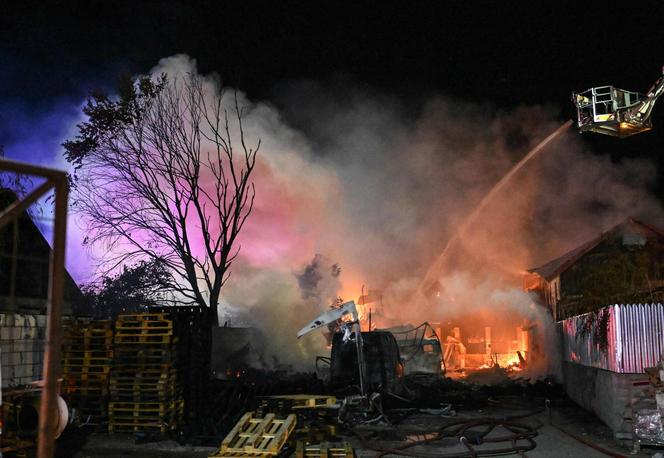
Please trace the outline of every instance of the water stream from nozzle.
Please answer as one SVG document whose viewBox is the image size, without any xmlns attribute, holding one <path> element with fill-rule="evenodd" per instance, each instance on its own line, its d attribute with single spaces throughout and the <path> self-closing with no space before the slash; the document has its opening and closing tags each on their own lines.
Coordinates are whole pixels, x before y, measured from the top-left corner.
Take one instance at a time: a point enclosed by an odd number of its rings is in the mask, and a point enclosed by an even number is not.
<svg viewBox="0 0 664 458">
<path fill-rule="evenodd" d="M 540 152 L 548 144 L 555 139 L 562 133 L 571 126 L 572 122 L 571 120 L 561 125 L 558 129 L 549 135 L 531 150 L 502 177 L 491 189 L 467 217 L 463 221 L 461 225 L 448 242 L 439 256 L 429 269 L 424 278 L 420 283 L 414 297 L 416 301 L 423 298 L 424 294 L 423 290 L 424 286 L 430 284 L 435 276 L 439 275 L 450 250 L 464 235 L 467 229 L 478 217 L 487 205 L 504 187 L 520 169 Z"/>
</svg>

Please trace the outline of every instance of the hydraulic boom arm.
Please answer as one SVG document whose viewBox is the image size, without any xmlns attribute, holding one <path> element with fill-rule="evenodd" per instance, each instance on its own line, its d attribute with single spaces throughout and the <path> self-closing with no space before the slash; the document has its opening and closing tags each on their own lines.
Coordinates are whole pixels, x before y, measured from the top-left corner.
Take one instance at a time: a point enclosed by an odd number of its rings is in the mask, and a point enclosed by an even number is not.
<svg viewBox="0 0 664 458">
<path fill-rule="evenodd" d="M 649 90 L 646 94 L 645 100 L 625 113 L 625 121 L 636 124 L 642 124 L 646 122 L 650 123 L 651 114 L 657 99 L 661 96 L 664 91 L 664 73 Z"/>
</svg>

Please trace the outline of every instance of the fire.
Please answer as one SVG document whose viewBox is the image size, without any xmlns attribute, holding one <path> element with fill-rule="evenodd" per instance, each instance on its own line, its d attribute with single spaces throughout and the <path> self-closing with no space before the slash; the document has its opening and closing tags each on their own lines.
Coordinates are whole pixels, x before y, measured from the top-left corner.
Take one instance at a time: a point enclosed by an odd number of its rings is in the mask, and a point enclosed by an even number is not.
<svg viewBox="0 0 664 458">
<path fill-rule="evenodd" d="M 538 325 L 525 313 L 505 313 L 510 309 L 501 304 L 493 304 L 481 307 L 466 307 L 468 299 L 463 290 L 455 291 L 446 291 L 441 287 L 433 300 L 445 306 L 431 309 L 430 318 L 423 320 L 428 322 L 440 341 L 447 375 L 451 377 L 464 377 L 470 372 L 478 370 L 499 367 L 510 372 L 523 370 L 531 358 L 538 359 L 531 352 L 531 340 L 538 337 L 533 332 Z M 396 316 L 384 314 L 382 292 L 363 287 L 360 294 L 351 290 L 343 297 L 343 301 L 350 300 L 355 301 L 363 331 L 386 327 L 413 324 L 403 320 L 408 316 L 403 309 Z M 441 320 L 441 315 L 448 316 Z"/>
<path fill-rule="evenodd" d="M 505 355 L 498 355 L 497 359 L 499 366 L 510 370 L 514 370 L 518 371 L 522 369 L 522 365 L 517 353 L 513 353 Z"/>
</svg>

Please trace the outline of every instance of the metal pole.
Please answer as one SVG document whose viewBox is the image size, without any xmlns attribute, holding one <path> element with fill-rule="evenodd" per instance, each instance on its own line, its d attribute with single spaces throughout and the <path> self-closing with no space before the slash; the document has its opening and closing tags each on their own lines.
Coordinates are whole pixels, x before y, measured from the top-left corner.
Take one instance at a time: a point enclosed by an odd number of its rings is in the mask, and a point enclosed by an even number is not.
<svg viewBox="0 0 664 458">
<path fill-rule="evenodd" d="M 364 356 L 363 340 L 362 335 L 359 319 L 357 319 L 353 325 L 355 333 L 358 366 L 359 372 L 359 379 L 361 392 L 361 396 L 366 396 L 367 392 L 366 386 L 367 382 L 366 377 L 366 362 Z"/>
<path fill-rule="evenodd" d="M 38 458 L 50 458 L 54 457 L 55 427 L 55 413 L 57 405 L 58 379 L 60 375 L 60 338 L 65 266 L 66 225 L 68 190 L 67 176 L 61 172 L 57 180 L 53 177 L 55 184 L 55 218 L 53 238 L 53 247 L 50 260 L 50 275 L 47 330 L 47 339 L 44 358 L 43 375 L 44 383 L 40 407 L 38 445 Z"/>
</svg>

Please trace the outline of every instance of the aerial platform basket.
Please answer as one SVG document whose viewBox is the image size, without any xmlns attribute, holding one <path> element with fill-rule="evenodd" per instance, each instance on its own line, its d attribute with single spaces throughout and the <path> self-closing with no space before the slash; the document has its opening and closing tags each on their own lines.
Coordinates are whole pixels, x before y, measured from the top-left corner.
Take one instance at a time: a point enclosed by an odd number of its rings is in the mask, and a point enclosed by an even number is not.
<svg viewBox="0 0 664 458">
<path fill-rule="evenodd" d="M 651 115 L 656 101 L 664 92 L 664 76 L 663 74 L 645 94 L 620 89 L 613 86 L 602 86 L 594 87 L 582 92 L 572 94 L 572 100 L 577 110 L 577 126 L 581 132 L 594 132 L 623 138 L 652 129 Z"/>
<path fill-rule="evenodd" d="M 278 455 L 296 425 L 296 417 L 293 413 L 285 419 L 276 419 L 274 414 L 268 414 L 262 418 L 253 418 L 253 412 L 245 413 L 222 442 L 219 450 L 209 458 L 230 457 L 272 457 Z"/>
<path fill-rule="evenodd" d="M 630 122 L 625 115 L 627 111 L 637 107 L 646 99 L 645 95 L 635 92 L 628 91 L 610 86 L 593 87 L 581 93 L 573 93 L 573 101 L 577 109 L 577 126 L 582 133 L 588 131 L 620 137 L 626 137 L 652 129 L 650 117 L 640 123 Z"/>
</svg>

